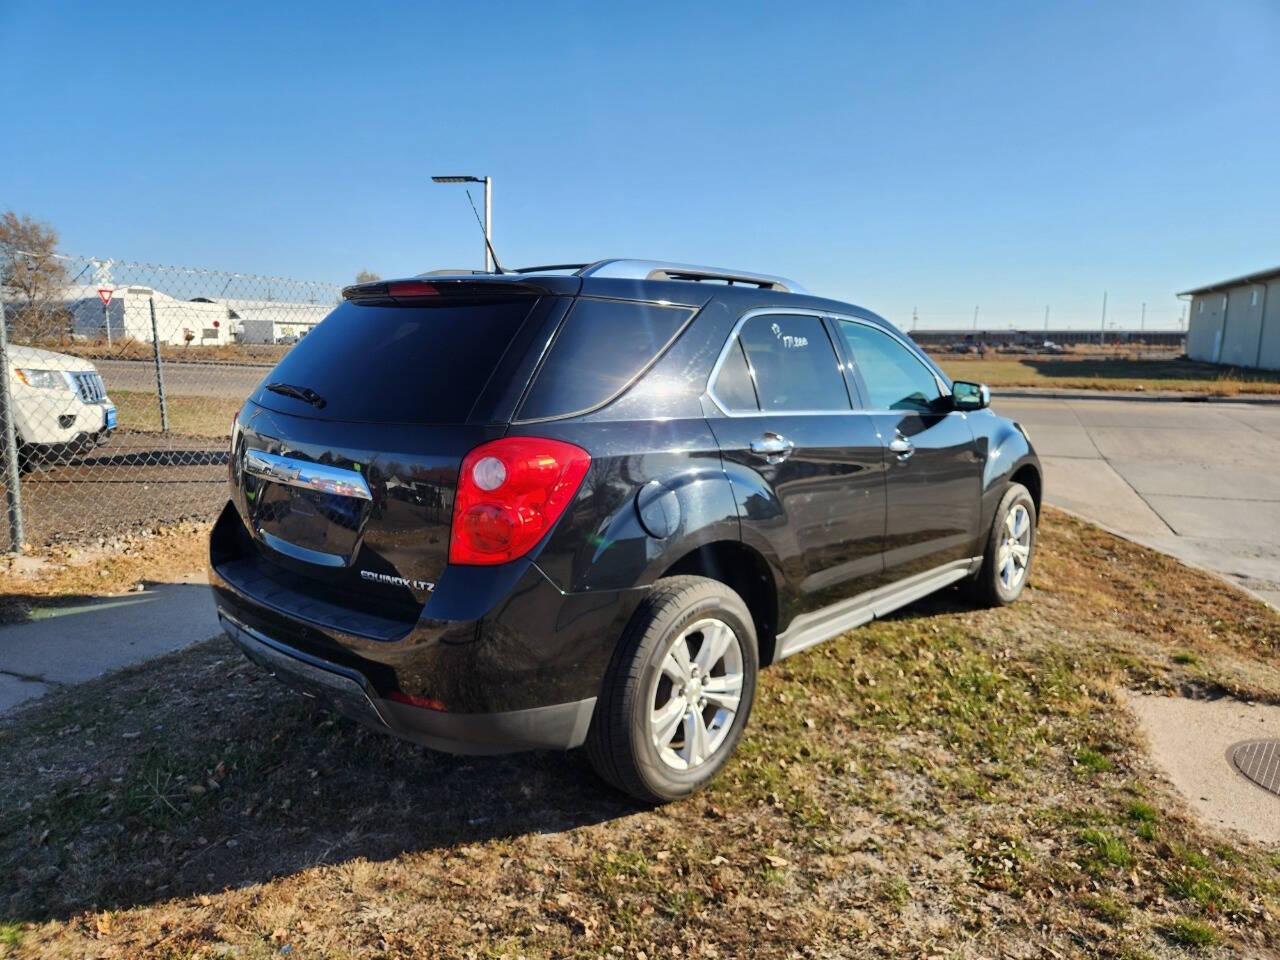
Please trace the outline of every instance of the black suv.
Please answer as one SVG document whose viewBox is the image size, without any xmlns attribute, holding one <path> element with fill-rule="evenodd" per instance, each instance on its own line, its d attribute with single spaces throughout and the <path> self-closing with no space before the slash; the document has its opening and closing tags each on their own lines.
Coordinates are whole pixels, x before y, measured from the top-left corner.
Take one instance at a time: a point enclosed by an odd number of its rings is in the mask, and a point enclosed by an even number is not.
<svg viewBox="0 0 1280 960">
<path fill-rule="evenodd" d="M 613 260 L 498 275 L 421 277 L 349 287 L 340 306 L 281 361 L 240 410 L 232 431 L 229 501 L 211 535 L 211 577 L 222 624 L 254 662 L 351 716 L 432 748 L 472 753 L 583 746 L 602 777 L 635 797 L 657 802 L 688 794 L 712 778 L 733 751 L 751 711 L 758 669 L 961 580 L 988 603 L 1010 603 L 1025 585 L 1035 541 L 1042 472 L 1024 430 L 989 410 L 987 388 L 949 379 L 889 323 L 859 307 L 807 295 L 783 278 L 658 262 Z"/>
</svg>

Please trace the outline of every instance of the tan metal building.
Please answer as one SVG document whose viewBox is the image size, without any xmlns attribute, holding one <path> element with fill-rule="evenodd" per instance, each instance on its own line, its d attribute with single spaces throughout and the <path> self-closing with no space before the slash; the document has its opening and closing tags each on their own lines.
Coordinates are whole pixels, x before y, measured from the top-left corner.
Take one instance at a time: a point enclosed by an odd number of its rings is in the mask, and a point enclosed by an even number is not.
<svg viewBox="0 0 1280 960">
<path fill-rule="evenodd" d="M 1180 293 L 1179 298 L 1191 298 L 1187 338 L 1187 356 L 1193 360 L 1244 367 L 1280 370 L 1280 266 Z"/>
</svg>

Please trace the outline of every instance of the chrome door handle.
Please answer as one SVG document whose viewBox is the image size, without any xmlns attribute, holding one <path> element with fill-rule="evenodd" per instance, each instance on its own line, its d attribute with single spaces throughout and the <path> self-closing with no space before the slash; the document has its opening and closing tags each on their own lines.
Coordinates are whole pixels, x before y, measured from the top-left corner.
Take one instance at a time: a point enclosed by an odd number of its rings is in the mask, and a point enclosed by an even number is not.
<svg viewBox="0 0 1280 960">
<path fill-rule="evenodd" d="M 750 442 L 750 452 L 763 457 L 770 464 L 780 463 L 788 457 L 794 449 L 794 442 L 775 433 L 770 432 Z"/>
<path fill-rule="evenodd" d="M 897 454 L 899 460 L 904 461 L 908 459 L 913 455 L 915 448 L 913 444 L 907 438 L 898 435 L 888 444 L 889 450 Z"/>
</svg>

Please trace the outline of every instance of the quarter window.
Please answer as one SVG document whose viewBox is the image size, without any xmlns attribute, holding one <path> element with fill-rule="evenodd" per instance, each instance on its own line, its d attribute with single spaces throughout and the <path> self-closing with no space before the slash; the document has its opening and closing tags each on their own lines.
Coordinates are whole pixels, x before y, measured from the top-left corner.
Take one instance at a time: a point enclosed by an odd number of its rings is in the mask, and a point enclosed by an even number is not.
<svg viewBox="0 0 1280 960">
<path fill-rule="evenodd" d="M 735 338 L 725 355 L 724 361 L 713 388 L 717 399 L 730 412 L 757 411 L 759 406 L 755 389 L 746 359 L 739 341 Z"/>
<path fill-rule="evenodd" d="M 868 391 L 871 409 L 929 411 L 941 395 L 937 381 L 932 372 L 908 349 L 888 334 L 865 324 L 841 320 L 840 327 Z"/>
<path fill-rule="evenodd" d="M 750 318 L 741 329 L 739 339 L 752 373 L 760 409 L 767 411 L 844 411 L 850 409 L 850 402 L 841 368 L 822 321 L 818 317 L 806 315 L 763 314 Z"/>
</svg>

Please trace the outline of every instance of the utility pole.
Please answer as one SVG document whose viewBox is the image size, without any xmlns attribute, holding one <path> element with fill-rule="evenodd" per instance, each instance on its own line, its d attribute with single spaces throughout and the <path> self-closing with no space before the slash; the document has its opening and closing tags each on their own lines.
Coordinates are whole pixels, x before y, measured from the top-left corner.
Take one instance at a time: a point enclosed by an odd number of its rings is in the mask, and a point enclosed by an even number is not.
<svg viewBox="0 0 1280 960">
<path fill-rule="evenodd" d="M 1107 292 L 1104 291 L 1102 306 L 1099 345 L 1105 345 L 1106 314 L 1107 300 Z"/>
</svg>

